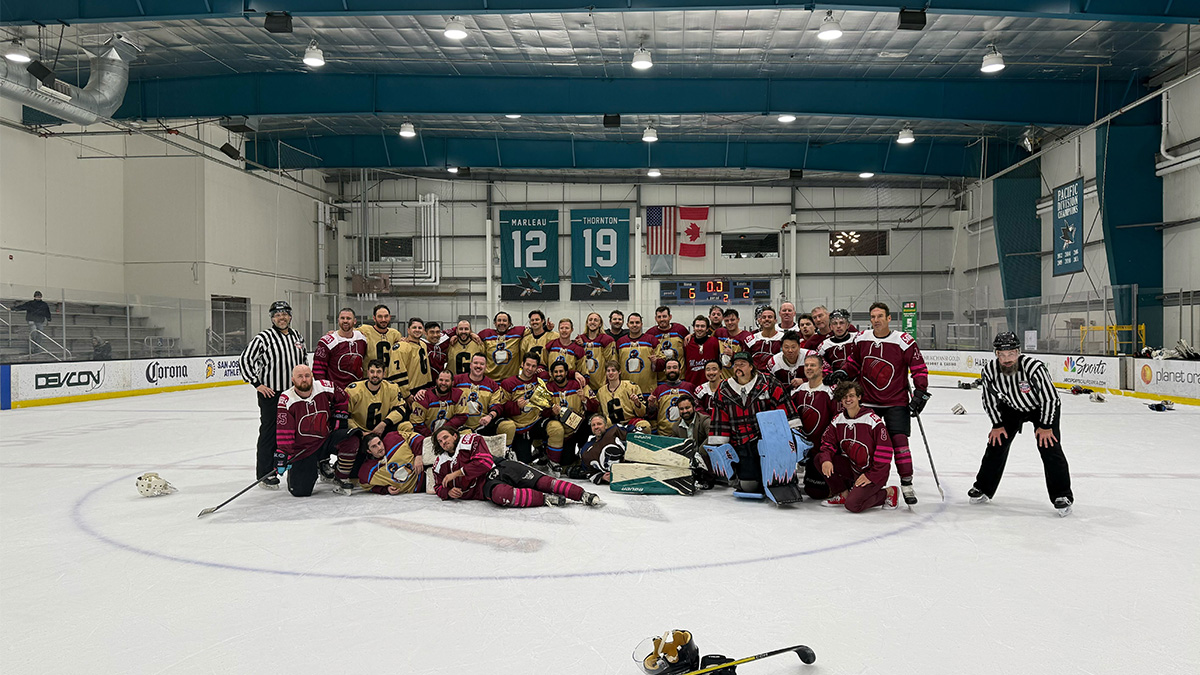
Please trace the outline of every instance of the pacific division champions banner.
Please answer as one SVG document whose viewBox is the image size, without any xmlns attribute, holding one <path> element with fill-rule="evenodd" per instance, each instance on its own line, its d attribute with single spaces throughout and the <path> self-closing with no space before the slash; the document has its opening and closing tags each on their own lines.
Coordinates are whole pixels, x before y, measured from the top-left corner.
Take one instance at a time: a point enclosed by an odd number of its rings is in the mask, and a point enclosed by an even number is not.
<svg viewBox="0 0 1200 675">
<path fill-rule="evenodd" d="M 553 210 L 515 211 L 503 209 L 500 213 L 501 287 L 501 300 L 555 301 L 559 299 L 559 276 L 558 251 L 559 211 Z"/>
<path fill-rule="evenodd" d="M 1052 230 L 1054 245 L 1053 276 L 1071 274 L 1083 271 L 1083 216 L 1082 209 L 1084 181 L 1080 178 L 1053 190 L 1053 213 Z"/>
<path fill-rule="evenodd" d="M 629 232 L 630 222 L 628 209 L 574 209 L 570 212 L 572 236 L 571 241 L 572 275 L 571 300 L 629 300 Z"/>
</svg>

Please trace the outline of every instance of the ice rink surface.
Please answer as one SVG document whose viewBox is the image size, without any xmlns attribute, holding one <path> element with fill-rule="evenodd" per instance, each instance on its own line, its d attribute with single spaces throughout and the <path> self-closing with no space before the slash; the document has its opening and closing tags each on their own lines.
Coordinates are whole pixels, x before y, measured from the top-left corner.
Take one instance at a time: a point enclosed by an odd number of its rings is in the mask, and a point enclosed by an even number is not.
<svg viewBox="0 0 1200 675">
<path fill-rule="evenodd" d="M 590 675 L 639 673 L 629 654 L 641 639 L 676 627 L 692 631 L 702 652 L 739 657 L 804 642 L 816 651 L 815 666 L 786 655 L 739 667 L 739 674 L 1200 674 L 1200 409 L 1187 406 L 1156 414 L 1141 399 L 1112 397 L 1102 405 L 1063 392 L 1063 435 L 1076 497 L 1075 514 L 1061 520 L 1048 501 L 1031 431 L 1016 441 L 996 500 L 973 506 L 966 500 L 990 427 L 976 391 L 954 390 L 952 378 L 936 377 L 924 421 L 947 498 L 940 503 L 918 433 L 912 439 L 919 505 L 857 515 L 809 502 L 788 508 L 734 499 L 727 488 L 685 497 L 622 495 L 601 489 L 607 507 L 503 509 L 484 502 L 444 503 L 433 495 L 334 495 L 326 484 L 310 499 L 257 488 L 212 516 L 196 518 L 252 481 L 257 412 L 249 386 L 7 411 L 0 416 L 2 580 L 0 670 L 6 673 L 541 673 Z M 134 477 L 155 470 L 181 490 L 159 499 L 139 497 Z M 949 414 L 955 402 L 967 407 L 965 417 Z"/>
</svg>

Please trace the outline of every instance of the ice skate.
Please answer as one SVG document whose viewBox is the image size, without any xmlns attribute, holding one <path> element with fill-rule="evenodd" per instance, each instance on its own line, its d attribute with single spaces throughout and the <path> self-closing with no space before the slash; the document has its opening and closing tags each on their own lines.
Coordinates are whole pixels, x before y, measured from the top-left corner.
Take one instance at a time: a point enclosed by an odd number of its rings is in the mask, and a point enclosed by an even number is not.
<svg viewBox="0 0 1200 675">
<path fill-rule="evenodd" d="M 885 510 L 891 510 L 897 508 L 899 500 L 900 489 L 894 486 L 887 486 L 886 491 L 887 495 L 881 507 Z"/>
<path fill-rule="evenodd" d="M 598 494 L 589 492 L 586 491 L 581 501 L 588 506 L 593 507 L 601 507 L 605 505 Z"/>
<path fill-rule="evenodd" d="M 274 490 L 280 489 L 280 480 L 278 476 L 273 475 L 263 480 L 259 483 L 259 486 L 265 489 Z"/>
<path fill-rule="evenodd" d="M 334 483 L 336 479 L 335 472 L 329 459 L 323 459 L 318 464 L 318 471 L 320 483 Z"/>
<path fill-rule="evenodd" d="M 986 494 L 973 487 L 969 489 L 967 494 L 971 504 L 981 504 L 986 503 L 991 500 Z"/>
<path fill-rule="evenodd" d="M 331 481 L 334 485 L 333 491 L 338 494 L 345 495 L 351 495 L 353 488 L 353 483 L 348 480 L 344 480 L 335 478 Z"/>
<path fill-rule="evenodd" d="M 1066 517 L 1072 513 L 1072 501 L 1066 497 L 1059 497 L 1054 500 L 1054 505 L 1060 517 Z"/>
<path fill-rule="evenodd" d="M 567 501 L 566 497 L 562 495 L 550 493 L 546 493 L 544 496 L 545 504 L 549 506 L 561 507 L 566 505 Z"/>
<path fill-rule="evenodd" d="M 902 491 L 905 503 L 910 506 L 918 503 L 912 483 L 912 476 L 901 479 L 901 486 L 900 490 Z"/>
</svg>

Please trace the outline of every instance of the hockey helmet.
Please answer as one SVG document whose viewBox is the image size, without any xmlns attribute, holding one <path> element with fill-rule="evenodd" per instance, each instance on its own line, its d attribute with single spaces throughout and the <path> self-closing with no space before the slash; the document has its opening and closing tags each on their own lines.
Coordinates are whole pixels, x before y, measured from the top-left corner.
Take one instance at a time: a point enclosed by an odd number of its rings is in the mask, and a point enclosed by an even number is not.
<svg viewBox="0 0 1200 675">
<path fill-rule="evenodd" d="M 830 314 L 830 321 L 839 319 L 846 320 L 848 323 L 850 320 L 850 313 L 848 309 L 840 308 L 833 310 Z"/>
<path fill-rule="evenodd" d="M 269 310 L 269 315 L 274 316 L 276 313 L 283 312 L 290 316 L 292 313 L 292 308 L 288 302 L 280 300 L 281 301 L 276 301 L 271 304 Z"/>
<path fill-rule="evenodd" d="M 1016 334 L 1011 331 L 1005 331 L 997 334 L 993 342 L 993 348 L 997 351 L 1020 350 L 1021 346 Z"/>
<path fill-rule="evenodd" d="M 164 479 L 160 477 L 157 473 L 150 472 L 145 473 L 138 477 L 136 484 L 139 492 L 142 496 L 151 497 L 168 494 L 177 490 Z"/>
<path fill-rule="evenodd" d="M 642 641 L 634 651 L 633 658 L 646 675 L 676 675 L 697 670 L 700 664 L 700 654 L 690 632 L 685 630 L 676 629 L 667 631 L 664 635 L 648 638 Z"/>
</svg>

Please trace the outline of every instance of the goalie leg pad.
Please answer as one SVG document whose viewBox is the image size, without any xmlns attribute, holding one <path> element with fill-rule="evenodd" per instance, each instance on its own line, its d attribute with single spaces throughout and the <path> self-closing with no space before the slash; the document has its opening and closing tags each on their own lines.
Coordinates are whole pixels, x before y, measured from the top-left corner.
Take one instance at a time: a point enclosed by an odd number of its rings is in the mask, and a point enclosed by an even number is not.
<svg viewBox="0 0 1200 675">
<path fill-rule="evenodd" d="M 630 433 L 626 438 L 625 461 L 683 468 L 693 467 L 693 458 L 696 453 L 695 445 L 688 439 L 658 436 L 654 436 L 643 433 Z"/>
<path fill-rule="evenodd" d="M 611 468 L 611 486 L 612 491 L 646 494 L 666 494 L 693 495 L 695 491 L 695 482 L 691 468 L 671 467 L 630 462 L 626 461 L 614 464 Z"/>
</svg>

